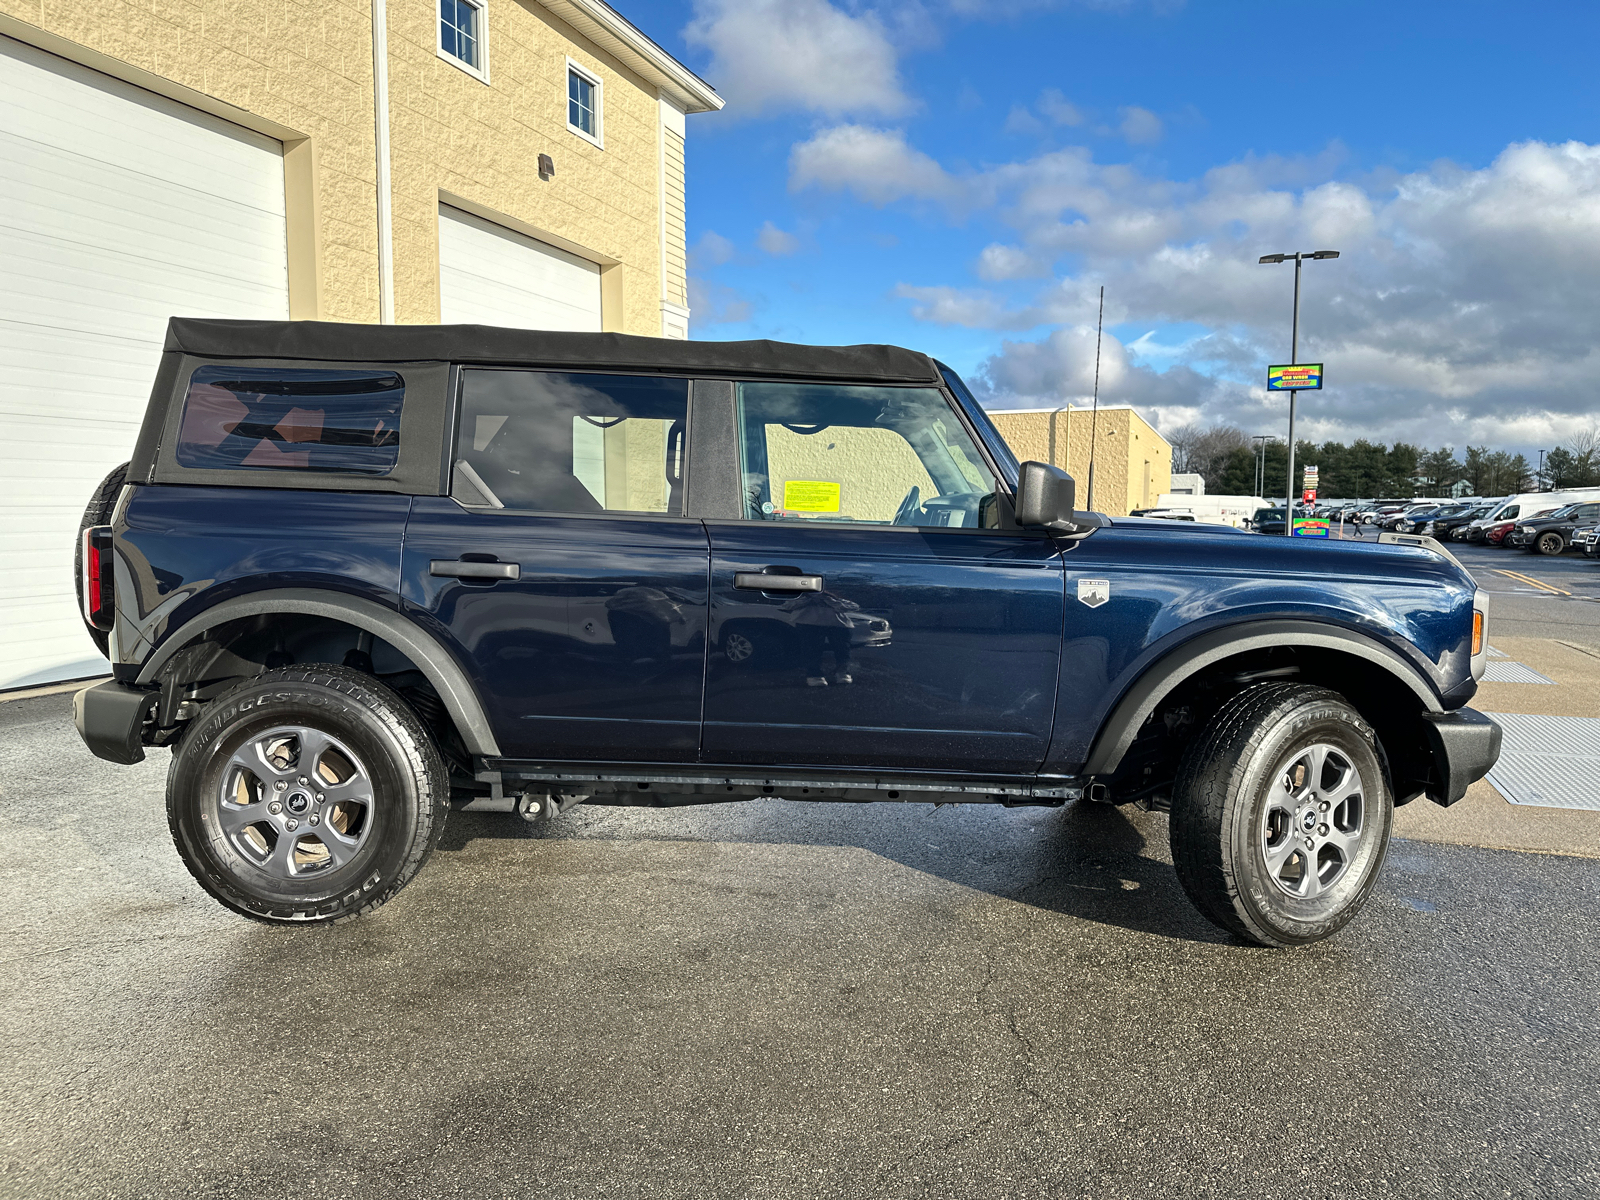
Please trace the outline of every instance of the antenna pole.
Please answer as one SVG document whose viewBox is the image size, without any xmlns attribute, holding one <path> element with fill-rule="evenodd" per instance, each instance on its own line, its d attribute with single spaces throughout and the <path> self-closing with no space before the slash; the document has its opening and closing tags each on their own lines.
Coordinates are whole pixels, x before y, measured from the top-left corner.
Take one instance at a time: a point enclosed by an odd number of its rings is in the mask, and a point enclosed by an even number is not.
<svg viewBox="0 0 1600 1200">
<path fill-rule="evenodd" d="M 1101 342 L 1103 331 L 1104 285 L 1100 287 L 1099 316 L 1097 322 L 1097 335 L 1091 431 L 1091 448 L 1088 472 L 1086 510 L 1094 512 L 1095 464 L 1098 444 L 1097 435 L 1098 381 L 1100 370 Z"/>
</svg>

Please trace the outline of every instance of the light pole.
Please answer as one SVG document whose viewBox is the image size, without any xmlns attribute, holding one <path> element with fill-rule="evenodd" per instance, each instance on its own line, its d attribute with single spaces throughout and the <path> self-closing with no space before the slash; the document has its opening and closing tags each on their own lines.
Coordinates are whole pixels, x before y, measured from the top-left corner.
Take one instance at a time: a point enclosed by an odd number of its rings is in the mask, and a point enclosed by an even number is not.
<svg viewBox="0 0 1600 1200">
<path fill-rule="evenodd" d="M 1265 454 L 1266 446 L 1271 440 L 1270 435 L 1253 435 L 1251 441 L 1258 444 L 1254 446 L 1256 464 L 1255 487 L 1253 495 L 1264 497 L 1264 486 Z"/>
<path fill-rule="evenodd" d="M 1300 280 L 1302 259 L 1337 259 L 1340 255 L 1339 251 L 1322 250 L 1314 252 L 1279 253 L 1262 256 L 1259 260 L 1260 264 L 1276 264 L 1292 259 L 1295 265 L 1294 297 L 1291 348 L 1291 365 L 1298 364 L 1298 328 L 1300 305 Z M 1291 390 L 1288 443 L 1288 458 L 1286 519 L 1285 536 L 1293 536 L 1293 513 L 1295 489 L 1293 476 L 1295 452 L 1294 427 L 1297 394 Z"/>
<path fill-rule="evenodd" d="M 1536 475 L 1537 490 L 1542 492 L 1544 489 L 1544 482 L 1543 463 L 1546 451 L 1542 449 L 1538 451 L 1539 455 L 1539 463 Z"/>
</svg>

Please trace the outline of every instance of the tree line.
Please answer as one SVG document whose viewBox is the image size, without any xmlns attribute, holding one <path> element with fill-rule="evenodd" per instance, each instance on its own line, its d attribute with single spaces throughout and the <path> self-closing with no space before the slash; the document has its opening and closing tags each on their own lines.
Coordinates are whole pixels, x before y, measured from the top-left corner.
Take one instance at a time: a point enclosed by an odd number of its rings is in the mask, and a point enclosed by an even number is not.
<svg viewBox="0 0 1600 1200">
<path fill-rule="evenodd" d="M 1569 440 L 1545 456 L 1542 474 L 1522 454 L 1469 445 L 1459 457 L 1450 445 L 1432 450 L 1400 441 L 1389 445 L 1360 438 L 1352 443 L 1296 441 L 1296 492 L 1306 464 L 1319 467 L 1318 495 L 1331 498 L 1396 498 L 1449 495 L 1459 481 L 1466 480 L 1475 496 L 1497 496 L 1524 492 L 1600 485 L 1600 428 Z M 1173 473 L 1194 473 L 1203 476 L 1208 494 L 1255 495 L 1262 449 L 1239 428 L 1226 424 L 1204 428 L 1191 424 L 1166 435 L 1172 447 Z M 1269 499 L 1286 495 L 1287 444 L 1279 438 L 1265 442 L 1265 480 L 1260 494 Z"/>
</svg>

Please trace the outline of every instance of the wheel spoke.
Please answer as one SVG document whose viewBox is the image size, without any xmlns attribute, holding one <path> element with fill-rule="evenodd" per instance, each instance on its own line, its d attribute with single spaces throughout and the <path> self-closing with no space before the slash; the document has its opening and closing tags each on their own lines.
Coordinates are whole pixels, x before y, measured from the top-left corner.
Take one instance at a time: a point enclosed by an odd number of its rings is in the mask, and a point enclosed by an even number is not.
<svg viewBox="0 0 1600 1200">
<path fill-rule="evenodd" d="M 238 805 L 225 802 L 218 806 L 219 821 L 226 836 L 231 839 L 236 838 L 241 831 L 247 827 L 268 820 L 268 814 L 266 802 L 259 802 L 243 805 Z"/>
<path fill-rule="evenodd" d="M 1275 876 L 1279 873 L 1285 864 L 1288 858 L 1299 844 L 1296 838 L 1291 834 L 1285 836 L 1277 846 L 1264 845 L 1264 852 L 1267 866 Z"/>
<path fill-rule="evenodd" d="M 1361 830 L 1359 826 L 1354 832 L 1346 832 L 1335 825 L 1330 827 L 1326 842 L 1334 846 L 1340 852 L 1344 865 L 1348 866 L 1353 862 L 1361 842 Z"/>
<path fill-rule="evenodd" d="M 1313 898 L 1322 891 L 1320 878 L 1314 852 L 1304 850 L 1302 845 L 1302 852 L 1305 868 L 1299 885 L 1298 894 L 1304 898 Z"/>
<path fill-rule="evenodd" d="M 295 770 L 296 777 L 303 776 L 313 784 L 320 783 L 315 773 L 315 768 L 322 754 L 333 745 L 332 740 L 321 731 L 309 728 L 298 729 L 299 753 Z"/>
<path fill-rule="evenodd" d="M 280 833 L 273 849 L 265 864 L 273 873 L 283 877 L 295 875 L 294 853 L 300 839 L 300 834 Z"/>
<path fill-rule="evenodd" d="M 331 869 L 341 868 L 353 858 L 361 843 L 361 838 L 348 838 L 325 826 L 318 833 L 319 839 L 326 848 L 330 859 Z"/>
</svg>

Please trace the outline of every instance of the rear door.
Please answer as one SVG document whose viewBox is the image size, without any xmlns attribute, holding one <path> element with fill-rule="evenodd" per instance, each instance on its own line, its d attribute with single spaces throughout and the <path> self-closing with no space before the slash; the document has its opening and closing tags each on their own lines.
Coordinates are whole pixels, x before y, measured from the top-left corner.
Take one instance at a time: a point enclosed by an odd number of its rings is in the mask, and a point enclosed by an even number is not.
<svg viewBox="0 0 1600 1200">
<path fill-rule="evenodd" d="M 462 371 L 451 497 L 417 497 L 407 529 L 401 589 L 410 611 L 451 645 L 474 677 L 505 755 L 540 760 L 694 761 L 698 749 L 705 660 L 708 548 L 703 524 L 683 515 L 689 385 L 679 378 L 469 368 Z"/>
<path fill-rule="evenodd" d="M 1048 747 L 1060 657 L 1063 611 L 1061 558 L 1047 537 L 1010 528 L 991 467 L 939 389 L 744 382 L 731 390 L 737 457 L 739 519 L 708 521 L 712 553 L 711 640 L 702 759 L 707 762 L 1010 774 L 1036 771 Z"/>
</svg>

